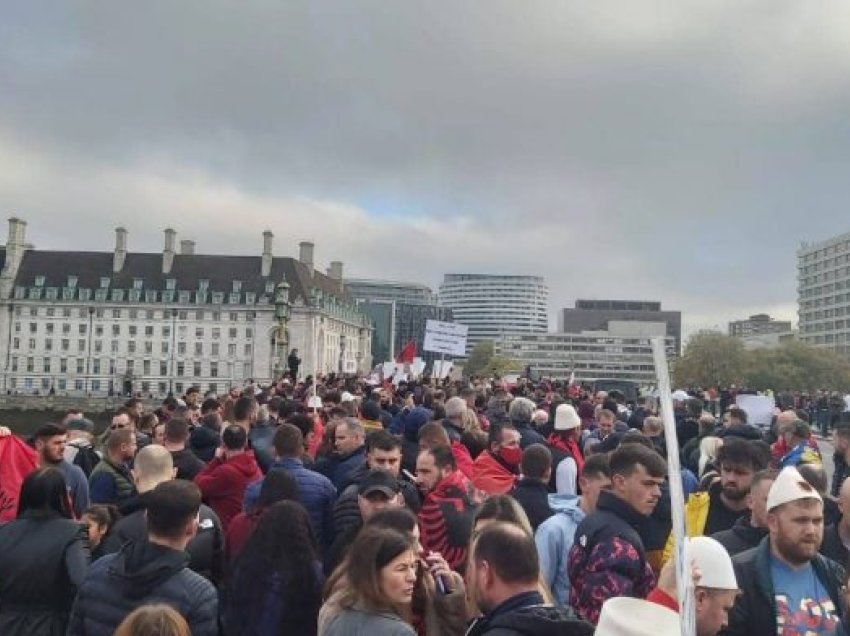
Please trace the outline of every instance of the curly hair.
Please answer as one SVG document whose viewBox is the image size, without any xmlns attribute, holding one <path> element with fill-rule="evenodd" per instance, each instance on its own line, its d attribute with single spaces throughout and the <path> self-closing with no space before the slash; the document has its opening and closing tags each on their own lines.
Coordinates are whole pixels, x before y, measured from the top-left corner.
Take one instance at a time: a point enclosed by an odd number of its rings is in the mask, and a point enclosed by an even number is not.
<svg viewBox="0 0 850 636">
<path fill-rule="evenodd" d="M 279 609 L 268 605 L 279 604 L 280 621 L 278 633 L 296 636 L 315 634 L 318 611 L 321 603 L 321 584 L 319 559 L 308 514 L 302 505 L 293 501 L 282 501 L 271 506 L 263 513 L 235 563 L 225 602 L 224 615 L 226 633 L 241 634 L 257 633 L 264 615 L 270 610 Z"/>
</svg>

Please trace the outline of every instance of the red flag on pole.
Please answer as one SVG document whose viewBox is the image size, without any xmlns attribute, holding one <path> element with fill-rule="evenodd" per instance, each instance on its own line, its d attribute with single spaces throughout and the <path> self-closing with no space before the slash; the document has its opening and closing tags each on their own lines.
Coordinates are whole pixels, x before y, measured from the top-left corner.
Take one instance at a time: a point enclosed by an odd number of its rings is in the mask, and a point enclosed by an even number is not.
<svg viewBox="0 0 850 636">
<path fill-rule="evenodd" d="M 417 352 L 416 342 L 412 340 L 405 345 L 396 358 L 396 362 L 400 364 L 408 364 L 413 362 Z"/>
</svg>

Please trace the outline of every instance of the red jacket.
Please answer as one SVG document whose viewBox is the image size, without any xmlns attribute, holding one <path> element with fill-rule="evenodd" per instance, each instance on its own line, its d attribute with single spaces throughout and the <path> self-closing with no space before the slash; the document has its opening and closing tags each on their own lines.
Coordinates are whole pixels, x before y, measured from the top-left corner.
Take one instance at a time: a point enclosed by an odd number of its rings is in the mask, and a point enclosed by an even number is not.
<svg viewBox="0 0 850 636">
<path fill-rule="evenodd" d="M 455 459 L 458 469 L 469 479 L 473 479 L 473 461 L 467 448 L 460 441 L 451 441 L 451 449 Z"/>
<path fill-rule="evenodd" d="M 476 459 L 473 465 L 473 483 L 475 487 L 490 495 L 505 494 L 512 490 L 516 483 L 518 476 L 507 468 L 494 457 L 490 451 L 483 451 Z"/>
<path fill-rule="evenodd" d="M 440 482 L 426 496 L 418 516 L 420 524 L 421 544 L 426 551 L 435 551 L 441 553 L 451 568 L 462 573 L 465 563 L 475 510 L 484 498 L 484 494 L 475 490 L 471 483 L 460 471 L 456 470 Z"/>
<path fill-rule="evenodd" d="M 247 451 L 228 460 L 216 457 L 195 477 L 194 481 L 201 491 L 204 502 L 214 510 L 221 520 L 222 526 L 226 532 L 231 520 L 242 511 L 242 502 L 247 486 L 263 477 L 252 451 Z"/>
</svg>

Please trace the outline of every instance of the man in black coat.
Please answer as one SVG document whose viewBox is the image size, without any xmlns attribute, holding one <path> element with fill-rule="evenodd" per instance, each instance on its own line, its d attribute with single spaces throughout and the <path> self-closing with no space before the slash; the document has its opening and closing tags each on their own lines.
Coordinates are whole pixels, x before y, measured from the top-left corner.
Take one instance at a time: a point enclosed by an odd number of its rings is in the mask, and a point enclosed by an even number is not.
<svg viewBox="0 0 850 636">
<path fill-rule="evenodd" d="M 728 627 L 724 633 L 733 636 L 773 636 L 778 633 L 847 634 L 847 608 L 844 587 L 846 580 L 843 567 L 817 553 L 823 536 L 823 502 L 816 490 L 804 480 L 795 467 L 789 467 L 782 470 L 770 489 L 767 501 L 769 534 L 757 547 L 737 555 L 733 560 L 737 579 L 742 589 L 729 616 Z"/>
<path fill-rule="evenodd" d="M 140 606 L 154 602 L 167 604 L 175 608 L 186 620 L 193 636 L 218 636 L 218 598 L 216 590 L 210 582 L 187 567 L 189 558 L 184 550 L 197 531 L 197 517 L 201 502 L 200 490 L 190 481 L 173 480 L 161 484 L 149 493 L 147 516 L 148 542 L 127 542 L 118 553 L 105 556 L 94 563 L 79 589 L 71 613 L 66 636 L 111 636 L 127 615 Z"/>
<path fill-rule="evenodd" d="M 549 449 L 543 444 L 532 444 L 523 451 L 521 466 L 522 477 L 509 494 L 522 506 L 535 533 L 539 525 L 554 514 L 549 504 L 548 497 L 548 486 L 550 479 L 552 467 L 552 455 Z"/>
<path fill-rule="evenodd" d="M 173 480 L 175 471 L 170 453 L 162 446 L 152 445 L 141 450 L 135 460 L 133 472 L 140 494 L 126 506 L 128 513 L 116 522 L 104 541 L 103 548 L 104 554 L 118 553 L 126 542 L 144 543 L 147 539 L 147 529 L 146 516 L 152 492 L 159 484 Z M 196 533 L 189 541 L 186 548 L 190 560 L 188 566 L 192 570 L 205 577 L 217 587 L 222 583 L 224 556 L 224 533 L 219 518 L 213 510 L 201 503 L 199 513 L 199 521 Z"/>
<path fill-rule="evenodd" d="M 713 534 L 712 538 L 718 541 L 726 549 L 730 556 L 734 556 L 745 551 L 756 547 L 768 534 L 767 509 L 767 499 L 770 488 L 780 471 L 772 469 L 766 469 L 758 472 L 754 475 L 747 498 L 748 513 L 740 517 L 731 528 Z"/>
<path fill-rule="evenodd" d="M 527 536 L 522 529 L 512 524 L 497 522 L 485 527 L 475 541 L 470 560 L 470 596 L 483 613 L 467 631 L 467 636 L 523 636 L 533 634 L 540 636 L 591 636 L 595 631 L 591 624 L 575 618 L 567 608 L 546 604 L 539 592 L 539 565 L 537 552 L 533 539 Z"/>
</svg>

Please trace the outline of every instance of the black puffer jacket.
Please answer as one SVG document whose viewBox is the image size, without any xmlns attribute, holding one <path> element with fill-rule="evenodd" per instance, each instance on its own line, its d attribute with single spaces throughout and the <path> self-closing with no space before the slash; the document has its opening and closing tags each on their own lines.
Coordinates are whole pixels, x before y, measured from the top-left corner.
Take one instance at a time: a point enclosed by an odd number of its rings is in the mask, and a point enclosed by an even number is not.
<svg viewBox="0 0 850 636">
<path fill-rule="evenodd" d="M 338 536 L 352 526 L 361 525 L 362 521 L 357 498 L 359 484 L 369 471 L 368 464 L 364 463 L 351 472 L 348 482 L 341 491 L 333 509 L 333 523 L 334 535 Z M 399 477 L 402 494 L 404 498 L 406 507 L 417 514 L 421 506 L 421 498 L 417 489 L 413 484 Z"/>
<path fill-rule="evenodd" d="M 0 526 L 0 633 L 4 636 L 60 636 L 64 633 L 77 587 L 85 576 L 89 558 L 87 531 L 84 525 L 57 516 L 33 512 Z"/>
<path fill-rule="evenodd" d="M 710 537 L 721 543 L 728 553 L 733 557 L 757 546 L 767 534 L 767 529 L 753 527 L 750 522 L 750 515 L 744 515 L 736 521 L 735 525 L 730 529 L 715 533 Z"/>
<path fill-rule="evenodd" d="M 197 533 L 189 543 L 186 550 L 190 559 L 188 567 L 218 586 L 222 583 L 224 556 L 224 533 L 219 518 L 211 508 L 202 504 L 199 513 L 200 521 Z M 103 554 L 109 554 L 119 552 L 122 546 L 129 541 L 140 542 L 147 542 L 147 529 L 145 511 L 147 506 L 145 494 L 141 494 L 133 503 L 130 514 L 120 519 L 113 527 L 103 544 Z"/>
<path fill-rule="evenodd" d="M 124 618 L 139 606 L 153 602 L 164 603 L 174 607 L 186 620 L 193 636 L 218 636 L 218 595 L 210 582 L 187 568 L 188 556 L 184 552 L 147 542 L 137 543 L 131 542 L 126 544 L 119 553 L 105 556 L 94 563 L 80 588 L 71 613 L 67 636 L 111 636 Z"/>
<path fill-rule="evenodd" d="M 577 618 L 567 608 L 541 604 L 542 600 L 537 593 L 527 593 L 507 600 L 489 615 L 477 620 L 469 629 L 465 636 L 592 636 L 594 632 L 593 625 Z"/>
</svg>

